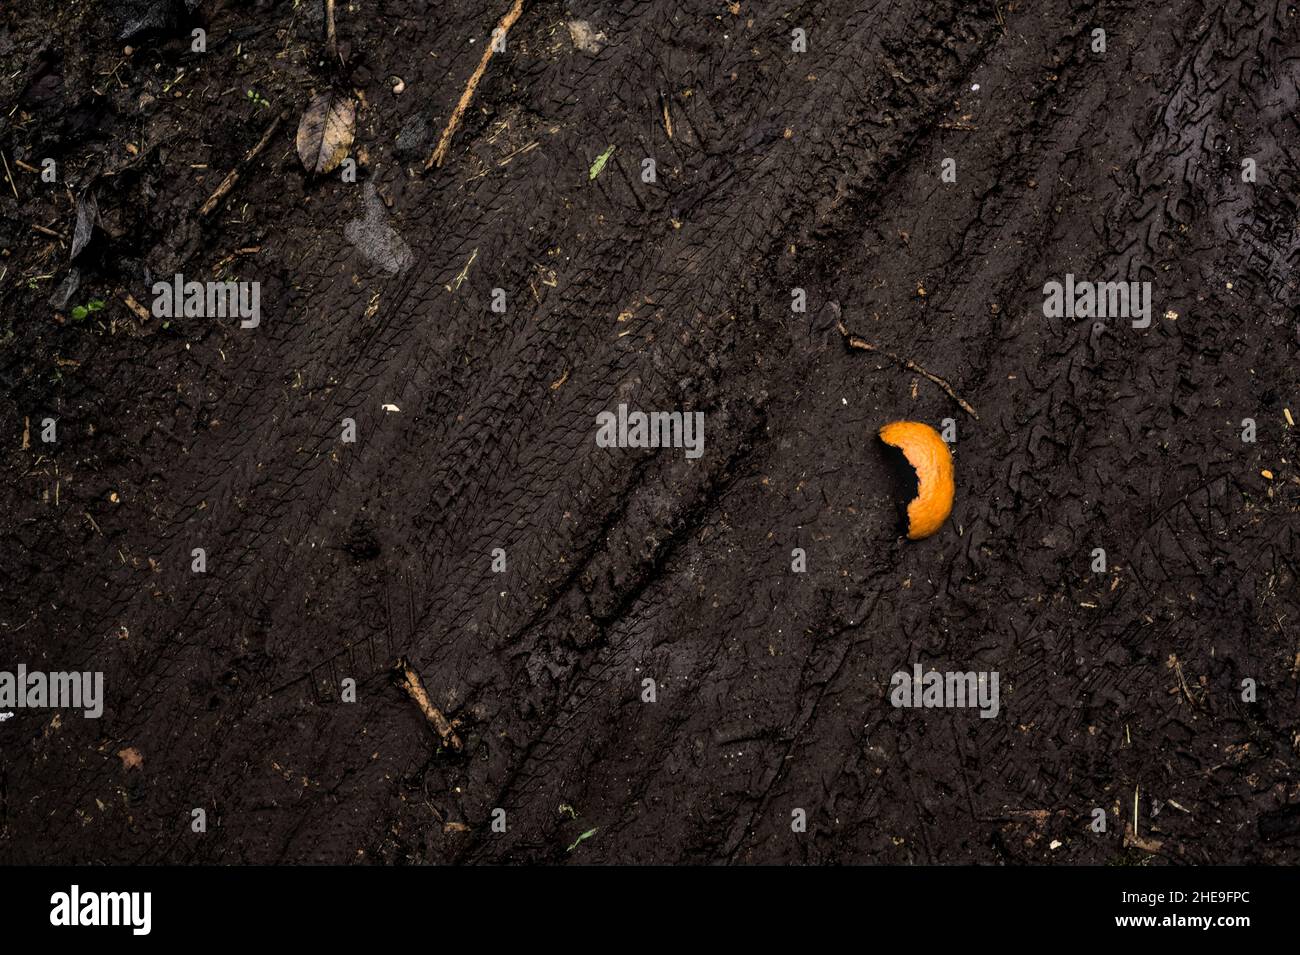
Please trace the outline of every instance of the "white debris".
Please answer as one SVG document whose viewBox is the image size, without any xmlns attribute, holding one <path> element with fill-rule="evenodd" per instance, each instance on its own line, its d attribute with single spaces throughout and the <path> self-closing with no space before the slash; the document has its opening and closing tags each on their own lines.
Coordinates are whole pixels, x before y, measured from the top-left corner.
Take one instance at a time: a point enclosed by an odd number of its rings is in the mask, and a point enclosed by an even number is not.
<svg viewBox="0 0 1300 955">
<path fill-rule="evenodd" d="M 382 405 L 382 409 L 386 412 L 396 413 L 400 412 L 400 408 L 395 404 L 390 403 L 386 403 Z"/>
<path fill-rule="evenodd" d="M 602 49 L 607 39 L 605 34 L 594 29 L 589 22 L 579 20 L 570 21 L 566 24 L 575 47 L 584 52 L 591 53 L 597 53 Z"/>
</svg>

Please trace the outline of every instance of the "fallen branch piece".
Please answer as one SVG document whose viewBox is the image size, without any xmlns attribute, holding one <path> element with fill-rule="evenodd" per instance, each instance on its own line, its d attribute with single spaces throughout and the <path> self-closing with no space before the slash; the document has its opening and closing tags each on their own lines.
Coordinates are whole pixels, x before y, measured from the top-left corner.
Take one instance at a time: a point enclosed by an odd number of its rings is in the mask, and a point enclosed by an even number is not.
<svg viewBox="0 0 1300 955">
<path fill-rule="evenodd" d="M 498 43 L 503 42 L 508 31 L 521 16 L 523 8 L 523 0 L 514 0 L 512 6 L 501 19 L 485 49 L 477 68 L 471 76 L 443 132 L 435 149 L 425 164 L 425 169 L 441 166 L 446 157 L 452 139 L 472 99 Z"/>
<path fill-rule="evenodd" d="M 973 407 L 958 395 L 945 379 L 933 374 L 908 358 L 893 353 L 869 342 L 848 330 L 839 317 L 837 311 L 836 320 L 837 328 L 844 337 L 848 345 L 853 348 L 882 354 L 909 370 L 921 375 L 940 387 L 967 413 L 978 421 L 979 416 Z"/>
<path fill-rule="evenodd" d="M 270 141 L 284 118 L 285 113 L 281 113 L 269 125 L 256 145 L 248 152 L 240 163 L 225 178 L 199 210 L 200 216 L 206 216 L 210 214 L 238 182 L 244 167 L 259 155 Z"/>
<path fill-rule="evenodd" d="M 399 660 L 396 669 L 399 685 L 408 694 L 435 729 L 444 745 L 456 751 L 462 750 L 462 742 L 456 733 L 452 724 L 437 707 L 433 705 L 419 677 L 407 661 L 403 658 Z"/>
<path fill-rule="evenodd" d="M 335 0 L 326 0 L 325 8 L 326 12 L 326 35 L 328 50 L 335 59 L 342 59 L 339 57 L 336 33 L 335 6 Z"/>
</svg>

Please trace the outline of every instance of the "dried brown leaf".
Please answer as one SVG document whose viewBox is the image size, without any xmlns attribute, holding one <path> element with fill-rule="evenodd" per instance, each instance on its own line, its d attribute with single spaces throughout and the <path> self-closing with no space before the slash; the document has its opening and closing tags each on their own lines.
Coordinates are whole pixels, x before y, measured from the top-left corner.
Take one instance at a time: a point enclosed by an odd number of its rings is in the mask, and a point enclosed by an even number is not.
<svg viewBox="0 0 1300 955">
<path fill-rule="evenodd" d="M 315 96 L 301 118 L 296 137 L 297 151 L 304 166 L 309 172 L 321 174 L 328 173 L 335 169 L 347 155 L 354 138 L 356 105 L 351 97 L 333 92 L 325 92 Z"/>
</svg>

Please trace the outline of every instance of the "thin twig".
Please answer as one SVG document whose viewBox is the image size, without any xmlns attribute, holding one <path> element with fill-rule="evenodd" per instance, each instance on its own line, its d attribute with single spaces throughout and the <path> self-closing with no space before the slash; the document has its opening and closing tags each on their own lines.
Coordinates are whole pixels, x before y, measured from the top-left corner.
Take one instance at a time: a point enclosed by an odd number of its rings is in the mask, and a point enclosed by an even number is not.
<svg viewBox="0 0 1300 955">
<path fill-rule="evenodd" d="M 326 36 L 328 48 L 332 56 L 337 59 L 340 59 L 338 51 L 336 33 L 335 10 L 335 0 L 325 0 L 326 24 Z"/>
<path fill-rule="evenodd" d="M 399 685 L 408 694 L 437 732 L 444 745 L 456 751 L 462 750 L 462 742 L 456 733 L 453 725 L 437 707 L 433 705 L 419 677 L 407 661 L 403 658 L 399 660 L 396 669 Z"/>
<path fill-rule="evenodd" d="M 3 152 L 0 152 L 0 160 L 4 160 L 4 164 L 6 177 L 11 186 L 15 199 L 19 199 L 19 195 L 16 188 L 16 184 L 14 180 Z"/>
<path fill-rule="evenodd" d="M 837 327 L 850 347 L 884 355 L 907 369 L 921 375 L 940 387 L 967 413 L 979 421 L 979 415 L 969 403 L 959 396 L 946 380 L 928 371 L 910 359 L 896 354 L 871 343 L 848 330 L 837 314 L 836 321 Z"/>
<path fill-rule="evenodd" d="M 522 14 L 524 0 L 514 0 L 513 5 L 501 19 L 484 51 L 478 66 L 470 78 L 443 132 L 435 149 L 425 164 L 425 169 L 441 166 L 446 157 L 452 139 L 473 97 L 477 87 L 486 71 L 490 59 L 495 51 L 496 42 L 504 40 L 509 30 Z"/>
<path fill-rule="evenodd" d="M 250 246 L 248 247 L 238 248 L 217 262 L 212 271 L 214 276 L 219 275 L 227 264 L 234 260 L 238 256 L 243 255 L 258 254 L 261 250 L 261 246 Z"/>
<path fill-rule="evenodd" d="M 539 145 L 539 141 L 532 141 L 526 145 L 515 150 L 508 154 L 497 162 L 498 167 L 505 166 L 517 156 L 531 151 Z"/>
<path fill-rule="evenodd" d="M 230 172 L 199 210 L 200 216 L 206 216 L 210 214 L 238 182 L 244 168 L 261 153 L 273 136 L 284 118 L 284 113 L 280 113 L 269 125 L 258 142 L 245 156 L 236 168 Z"/>
<path fill-rule="evenodd" d="M 1171 655 L 1170 659 L 1179 681 L 1179 687 L 1174 688 L 1171 692 L 1176 693 L 1180 687 L 1189 704 L 1194 708 L 1197 708 L 1197 702 L 1192 695 L 1184 674 L 1181 663 L 1175 655 Z"/>
</svg>

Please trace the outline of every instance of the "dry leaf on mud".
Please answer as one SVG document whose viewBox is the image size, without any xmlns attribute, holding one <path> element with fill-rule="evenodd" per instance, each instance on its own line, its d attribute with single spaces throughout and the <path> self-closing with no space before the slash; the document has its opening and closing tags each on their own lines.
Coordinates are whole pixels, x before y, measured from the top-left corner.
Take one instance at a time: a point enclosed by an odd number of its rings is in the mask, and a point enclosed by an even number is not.
<svg viewBox="0 0 1300 955">
<path fill-rule="evenodd" d="M 76 218 L 71 248 L 70 260 L 74 260 L 86 246 L 92 237 L 98 215 L 97 199 L 92 191 L 86 190 L 78 200 L 76 206 Z"/>
<path fill-rule="evenodd" d="M 120 750 L 117 754 L 122 761 L 124 769 L 138 769 L 143 767 L 143 758 L 140 752 L 134 746 Z"/>
<path fill-rule="evenodd" d="M 346 156 L 352 144 L 354 135 L 356 104 L 350 97 L 327 91 L 314 97 L 301 118 L 296 137 L 297 150 L 304 167 L 311 173 L 329 173 L 339 165 Z"/>
</svg>

